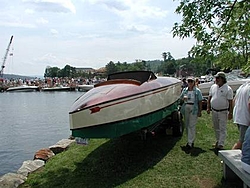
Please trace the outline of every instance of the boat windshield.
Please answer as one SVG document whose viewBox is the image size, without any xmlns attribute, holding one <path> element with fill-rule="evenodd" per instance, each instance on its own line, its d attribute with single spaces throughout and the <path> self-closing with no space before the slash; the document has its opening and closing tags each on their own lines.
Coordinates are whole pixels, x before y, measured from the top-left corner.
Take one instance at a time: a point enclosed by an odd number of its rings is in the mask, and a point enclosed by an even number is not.
<svg viewBox="0 0 250 188">
<path fill-rule="evenodd" d="M 124 79 L 130 79 L 139 81 L 141 83 L 147 82 L 147 81 L 156 79 L 157 78 L 154 74 L 153 72 L 149 71 L 129 71 L 125 72 L 120 72 L 108 75 L 108 76 L 107 80 Z"/>
</svg>

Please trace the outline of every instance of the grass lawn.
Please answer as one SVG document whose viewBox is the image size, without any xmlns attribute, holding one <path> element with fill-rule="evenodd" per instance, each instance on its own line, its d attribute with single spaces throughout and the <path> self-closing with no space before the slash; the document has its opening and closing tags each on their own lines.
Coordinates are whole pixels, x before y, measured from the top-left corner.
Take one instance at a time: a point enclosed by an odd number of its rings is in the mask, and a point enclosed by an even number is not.
<svg viewBox="0 0 250 188">
<path fill-rule="evenodd" d="M 159 134 L 149 138 L 143 142 L 138 134 L 133 134 L 114 139 L 90 139 L 89 145 L 85 146 L 74 144 L 66 151 L 55 156 L 49 160 L 43 168 L 34 173 L 30 174 L 27 181 L 20 187 L 49 188 L 63 187 L 68 188 L 83 188 L 87 187 L 106 188 L 116 187 L 123 188 L 127 187 L 142 188 L 151 188 L 155 187 L 172 188 L 185 187 L 189 188 L 198 187 L 212 187 L 216 188 L 225 187 L 225 188 L 242 187 L 238 182 L 224 182 L 222 174 L 222 163 L 211 146 L 215 141 L 214 131 L 212 127 L 211 116 L 204 111 L 202 115 L 198 120 L 195 147 L 190 153 L 184 151 L 181 147 L 186 145 L 187 139 L 186 134 L 179 138 Z M 229 120 L 228 127 L 228 134 L 226 142 L 225 149 L 230 149 L 238 138 L 238 131 L 236 126 Z"/>
</svg>

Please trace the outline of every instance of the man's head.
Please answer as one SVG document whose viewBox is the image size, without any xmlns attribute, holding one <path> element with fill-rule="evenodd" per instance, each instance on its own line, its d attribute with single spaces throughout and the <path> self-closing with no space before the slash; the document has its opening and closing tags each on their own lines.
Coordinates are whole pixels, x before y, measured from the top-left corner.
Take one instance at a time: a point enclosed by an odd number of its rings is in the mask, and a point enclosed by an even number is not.
<svg viewBox="0 0 250 188">
<path fill-rule="evenodd" d="M 223 84 L 227 83 L 226 76 L 224 72 L 218 72 L 216 73 L 218 74 L 214 75 L 215 79 L 215 83 L 219 85 L 223 85 Z"/>
</svg>

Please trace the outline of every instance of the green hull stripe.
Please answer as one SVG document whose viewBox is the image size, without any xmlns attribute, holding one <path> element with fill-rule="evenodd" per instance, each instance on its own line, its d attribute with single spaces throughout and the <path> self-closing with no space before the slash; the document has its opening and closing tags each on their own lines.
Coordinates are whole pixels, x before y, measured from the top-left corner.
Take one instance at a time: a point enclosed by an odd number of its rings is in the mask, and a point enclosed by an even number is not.
<svg viewBox="0 0 250 188">
<path fill-rule="evenodd" d="M 155 112 L 139 117 L 124 121 L 120 121 L 115 123 L 113 123 L 97 126 L 89 127 L 80 129 L 72 130 L 72 136 L 76 137 L 87 138 L 112 138 L 121 136 L 153 125 L 158 122 L 170 115 L 171 115 L 173 111 L 177 110 L 178 107 L 177 102 L 170 106 Z"/>
</svg>

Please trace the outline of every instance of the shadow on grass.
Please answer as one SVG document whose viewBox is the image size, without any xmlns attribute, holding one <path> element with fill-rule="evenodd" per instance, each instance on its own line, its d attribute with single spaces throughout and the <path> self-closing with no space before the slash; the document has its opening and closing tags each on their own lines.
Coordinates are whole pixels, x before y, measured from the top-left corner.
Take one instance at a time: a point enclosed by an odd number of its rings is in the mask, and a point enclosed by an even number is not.
<svg viewBox="0 0 250 188">
<path fill-rule="evenodd" d="M 186 154 L 190 154 L 190 156 L 197 157 L 200 155 L 198 154 L 204 153 L 207 151 L 202 149 L 203 148 L 198 147 L 194 147 L 191 149 L 186 148 L 186 146 L 181 146 L 182 152 L 183 150 Z"/>
<path fill-rule="evenodd" d="M 47 172 L 42 178 L 40 182 L 30 182 L 30 187 L 42 188 L 49 187 L 77 187 L 94 188 L 98 187 L 107 188 L 115 187 L 125 183 L 152 168 L 165 157 L 170 150 L 174 147 L 176 143 L 181 137 L 166 136 L 165 134 L 156 134 L 156 135 L 147 137 L 147 140 L 142 140 L 138 134 L 134 133 L 114 139 L 109 140 L 91 152 L 80 162 L 75 163 L 76 168 L 73 172 L 68 169 L 66 164 L 58 169 Z M 71 156 L 73 160 L 75 156 Z"/>
<path fill-rule="evenodd" d="M 209 150 L 214 152 L 214 154 L 218 156 L 218 154 L 220 150 L 225 150 L 223 149 L 211 148 L 213 149 L 209 149 Z"/>
<path fill-rule="evenodd" d="M 240 179 L 236 179 L 232 181 L 226 181 L 223 177 L 221 180 L 221 184 L 214 187 L 215 188 L 243 188 L 243 183 Z"/>
<path fill-rule="evenodd" d="M 74 179 L 79 179 L 79 176 L 83 178 L 77 183 L 83 187 L 114 187 L 119 185 L 133 178 L 156 165 L 174 146 L 179 139 L 174 137 L 170 137 L 160 135 L 149 138 L 145 141 L 141 140 L 137 135 L 132 134 L 130 135 L 111 140 L 102 145 L 98 148 L 92 152 L 80 163 L 76 164 L 77 168 L 73 173 L 72 176 L 77 177 Z"/>
<path fill-rule="evenodd" d="M 75 163 L 76 168 L 74 171 L 70 171 L 66 166 L 67 164 L 56 170 L 47 172 L 44 177 L 46 180 L 42 182 L 31 182 L 29 187 L 37 187 L 35 188 L 44 187 L 83 187 L 94 188 L 98 187 L 107 188 L 115 187 L 124 183 L 136 177 L 146 171 L 152 168 L 165 157 L 170 150 L 174 147 L 176 143 L 182 137 L 175 137 L 158 134 L 150 137 L 146 140 L 142 140 L 138 134 L 131 134 L 118 138 L 109 140 L 93 151 L 86 157 L 81 162 Z M 75 156 L 71 156 L 73 160 Z"/>
</svg>

